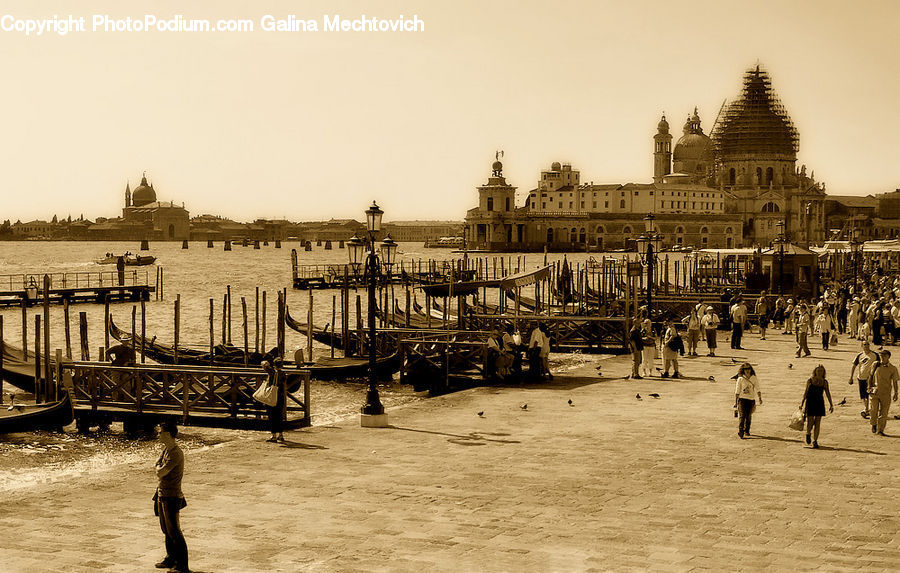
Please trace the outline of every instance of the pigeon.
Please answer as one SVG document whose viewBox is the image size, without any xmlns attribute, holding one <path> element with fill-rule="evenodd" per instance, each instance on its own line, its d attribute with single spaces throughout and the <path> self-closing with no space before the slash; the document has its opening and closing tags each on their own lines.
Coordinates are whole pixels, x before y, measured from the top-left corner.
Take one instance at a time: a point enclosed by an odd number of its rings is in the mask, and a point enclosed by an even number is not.
<svg viewBox="0 0 900 573">
<path fill-rule="evenodd" d="M 737 360 L 733 357 L 731 357 L 731 362 L 734 364 L 738 363 L 737 362 Z"/>
<path fill-rule="evenodd" d="M 631 375 L 626 375 L 625 378 L 627 380 L 631 378 Z"/>
<path fill-rule="evenodd" d="M 523 404 L 519 407 L 523 410 L 527 410 L 527 402 L 526 404 Z"/>
<path fill-rule="evenodd" d="M 789 362 L 788 367 L 790 370 L 793 366 L 793 364 L 791 363 L 790 364 Z"/>
<path fill-rule="evenodd" d="M 484 415 L 484 411 L 480 411 L 476 414 L 480 417 L 482 417 Z"/>
<path fill-rule="evenodd" d="M 846 397 L 844 397 L 841 402 L 838 403 L 838 406 L 842 406 L 846 405 L 847 401 Z"/>
<path fill-rule="evenodd" d="M 638 400 L 642 400 L 642 398 L 640 394 L 638 394 L 640 393 L 636 394 L 635 398 Z"/>
<path fill-rule="evenodd" d="M 571 406 L 573 406 L 574 405 L 572 400 L 570 398 L 568 401 L 568 405 Z"/>
<path fill-rule="evenodd" d="M 648 395 L 654 398 L 660 398 L 660 395 L 657 393 L 651 393 Z"/>
<path fill-rule="evenodd" d="M 712 375 L 708 377 L 708 381 L 713 382 L 715 382 L 716 381 L 714 377 Z"/>
</svg>

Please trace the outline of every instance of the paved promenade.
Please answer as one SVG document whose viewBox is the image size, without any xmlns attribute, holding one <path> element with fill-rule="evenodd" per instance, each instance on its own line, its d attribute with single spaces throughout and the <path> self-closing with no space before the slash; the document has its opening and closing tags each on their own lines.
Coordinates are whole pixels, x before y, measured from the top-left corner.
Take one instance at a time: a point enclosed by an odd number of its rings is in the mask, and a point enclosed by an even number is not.
<svg viewBox="0 0 900 573">
<path fill-rule="evenodd" d="M 602 360 L 602 376 L 596 377 L 596 360 L 570 370 L 546 385 L 471 390 L 391 410 L 389 429 L 360 429 L 357 421 L 290 432 L 286 447 L 262 442 L 267 435 L 242 432 L 220 446 L 188 452 L 184 488 L 189 506 L 181 513 L 193 570 L 202 572 L 311 571 L 560 571 L 899 570 L 900 559 L 900 421 L 890 420 L 886 437 L 875 436 L 861 417 L 857 389 L 848 385 L 849 363 L 859 346 L 843 339 L 835 350 L 824 352 L 813 342 L 811 358 L 795 359 L 792 338 L 779 333 L 762 342 L 756 333 L 745 336 L 746 350 L 729 351 L 720 334 L 720 357 L 681 359 L 683 379 L 625 380 L 630 368 L 625 356 Z M 155 458 L 16 492 L 0 500 L 0 571 L 150 571 L 163 554 L 161 533 L 152 512 Z M 837 407 L 824 420 L 819 450 L 810 449 L 787 424 L 814 365 L 824 363 Z M 732 359 L 756 365 L 765 399 L 754 417 L 751 439 L 739 440 L 732 412 L 735 366 Z M 206 432 L 186 427 L 186 434 Z"/>
</svg>

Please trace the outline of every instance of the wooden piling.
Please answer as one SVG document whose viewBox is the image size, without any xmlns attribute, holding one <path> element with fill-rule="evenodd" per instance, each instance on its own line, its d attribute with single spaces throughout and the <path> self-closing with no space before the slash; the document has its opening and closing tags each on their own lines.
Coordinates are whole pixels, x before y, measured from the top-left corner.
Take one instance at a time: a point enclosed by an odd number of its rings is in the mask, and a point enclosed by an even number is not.
<svg viewBox="0 0 900 573">
<path fill-rule="evenodd" d="M 227 325 L 227 294 L 223 294 L 222 318 L 221 323 L 221 343 L 223 346 L 226 345 Z"/>
<path fill-rule="evenodd" d="M 64 328 L 65 346 L 65 350 L 67 359 L 71 360 L 72 358 L 70 323 L 69 303 L 67 297 L 63 301 Z"/>
<path fill-rule="evenodd" d="M 307 313 L 307 356 L 309 361 L 313 362 L 313 356 L 312 352 L 313 348 L 312 330 L 313 316 L 313 307 L 314 303 L 312 290 L 308 290 L 308 301 L 309 301 Z"/>
<path fill-rule="evenodd" d="M 227 344 L 230 345 L 232 344 L 232 307 L 231 286 L 226 284 L 227 310 Z"/>
<path fill-rule="evenodd" d="M 211 366 L 213 362 L 214 352 L 214 302 L 212 297 L 209 300 L 209 361 Z"/>
<path fill-rule="evenodd" d="M 174 303 L 174 348 L 173 346 L 174 354 L 173 359 L 176 366 L 178 363 L 178 353 L 180 334 L 180 294 L 176 294 L 176 299 Z"/>
<path fill-rule="evenodd" d="M 79 314 L 79 337 L 81 356 L 81 361 L 90 361 L 90 350 L 88 336 L 88 328 L 86 312 L 82 311 Z"/>
<path fill-rule="evenodd" d="M 35 321 L 34 333 L 35 337 L 34 342 L 35 369 L 34 373 L 35 377 L 35 386 L 34 391 L 36 404 L 42 403 L 41 396 L 42 395 L 41 390 L 42 385 L 41 374 L 41 365 L 42 361 L 41 356 L 41 316 L 37 313 L 34 317 Z"/>
<path fill-rule="evenodd" d="M 356 295 L 356 315 L 357 319 L 356 324 L 358 345 L 357 356 L 364 356 L 364 343 L 363 341 L 364 335 L 361 310 L 361 298 L 359 294 Z"/>
<path fill-rule="evenodd" d="M 292 279 L 292 283 L 297 280 L 298 274 L 298 255 L 296 249 L 291 249 L 291 257 Z"/>
<path fill-rule="evenodd" d="M 267 325 L 266 327 L 267 319 L 266 307 L 267 305 L 267 295 L 266 291 L 262 291 L 262 307 L 261 314 L 262 312 L 261 340 L 260 344 L 261 352 L 265 353 L 267 352 L 266 345 L 266 335 Z"/>
<path fill-rule="evenodd" d="M 248 319 L 248 314 L 246 300 L 244 296 L 241 296 L 241 301 L 243 324 L 244 357 L 244 365 L 245 367 L 249 365 L 249 341 L 248 332 L 249 328 Z"/>
<path fill-rule="evenodd" d="M 258 285 L 255 290 L 255 351 L 258 352 L 260 351 L 260 305 L 260 290 Z M 296 256 L 296 252 L 294 250 L 294 256 Z"/>
<path fill-rule="evenodd" d="M 136 355 L 136 318 L 137 309 L 135 305 L 132 305 L 131 326 L 131 334 L 130 345 L 132 352 Z"/>
<path fill-rule="evenodd" d="M 335 336 L 336 314 L 336 297 L 334 294 L 332 297 L 332 310 L 331 331 L 330 344 L 331 348 L 330 352 L 331 354 L 331 358 L 334 358 L 334 340 Z"/>
<path fill-rule="evenodd" d="M 110 316 L 109 303 L 109 299 L 108 294 L 104 297 L 104 353 L 108 351 L 110 347 L 109 340 L 110 336 L 109 329 Z"/>
<path fill-rule="evenodd" d="M 5 347 L 3 327 L 3 317 L 4 316 L 0 315 L 0 372 L 2 372 L 3 364 L 3 358 Z M 0 404 L 4 403 L 3 402 L 3 391 L 4 377 L 0 374 Z"/>
<path fill-rule="evenodd" d="M 21 321 L 22 325 L 21 332 L 22 339 L 23 357 L 27 357 L 28 348 L 27 329 L 27 302 L 23 297 L 22 301 L 21 312 Z"/>
</svg>

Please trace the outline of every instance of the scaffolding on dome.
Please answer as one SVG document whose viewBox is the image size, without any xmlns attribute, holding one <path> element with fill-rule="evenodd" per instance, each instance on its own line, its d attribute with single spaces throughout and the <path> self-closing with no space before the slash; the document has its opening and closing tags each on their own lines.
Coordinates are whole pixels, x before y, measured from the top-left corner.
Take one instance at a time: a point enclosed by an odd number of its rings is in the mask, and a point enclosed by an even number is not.
<svg viewBox="0 0 900 573">
<path fill-rule="evenodd" d="M 751 155 L 770 154 L 795 156 L 799 149 L 799 135 L 781 102 L 771 86 L 769 75 L 757 65 L 745 73 L 743 92 L 741 98 L 729 104 L 722 114 L 712 133 L 713 146 L 717 158 L 739 155 Z"/>
</svg>

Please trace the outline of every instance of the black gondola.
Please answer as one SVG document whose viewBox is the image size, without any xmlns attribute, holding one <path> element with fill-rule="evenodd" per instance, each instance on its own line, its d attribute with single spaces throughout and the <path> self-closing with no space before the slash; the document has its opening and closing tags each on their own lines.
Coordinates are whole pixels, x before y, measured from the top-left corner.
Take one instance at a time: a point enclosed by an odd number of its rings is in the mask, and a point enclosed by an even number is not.
<svg viewBox="0 0 900 573">
<path fill-rule="evenodd" d="M 0 411 L 0 435 L 14 433 L 31 431 L 41 429 L 56 429 L 67 425 L 73 421 L 74 413 L 68 392 L 64 392 L 61 400 L 53 403 L 37 405 L 12 405 L 7 409 Z"/>
</svg>

